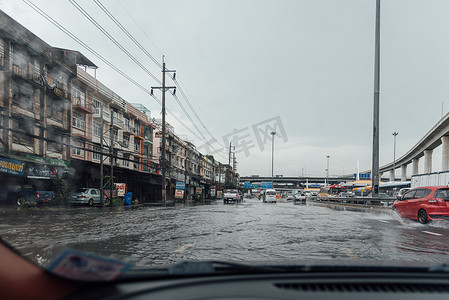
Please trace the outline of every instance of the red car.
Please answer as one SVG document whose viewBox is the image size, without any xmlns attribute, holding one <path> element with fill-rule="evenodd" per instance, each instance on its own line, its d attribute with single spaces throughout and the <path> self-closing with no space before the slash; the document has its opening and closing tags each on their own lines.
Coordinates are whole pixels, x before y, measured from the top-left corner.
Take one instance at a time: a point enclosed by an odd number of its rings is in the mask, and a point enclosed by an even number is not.
<svg viewBox="0 0 449 300">
<path fill-rule="evenodd" d="M 420 187 L 411 189 L 398 198 L 394 203 L 392 207 L 392 210 L 397 212 L 401 217 L 416 220 L 423 224 L 424 224 L 431 220 L 438 220 L 449 219 L 449 186 L 428 186 L 426 187 Z"/>
</svg>

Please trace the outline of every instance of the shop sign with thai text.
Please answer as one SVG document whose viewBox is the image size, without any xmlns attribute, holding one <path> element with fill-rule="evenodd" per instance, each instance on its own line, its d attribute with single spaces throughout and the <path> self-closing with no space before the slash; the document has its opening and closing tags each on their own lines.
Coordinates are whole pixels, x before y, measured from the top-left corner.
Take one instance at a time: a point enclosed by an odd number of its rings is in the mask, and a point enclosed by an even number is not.
<svg viewBox="0 0 449 300">
<path fill-rule="evenodd" d="M 0 172 L 15 175 L 23 175 L 24 170 L 25 166 L 25 162 L 4 158 L 0 158 Z"/>
</svg>

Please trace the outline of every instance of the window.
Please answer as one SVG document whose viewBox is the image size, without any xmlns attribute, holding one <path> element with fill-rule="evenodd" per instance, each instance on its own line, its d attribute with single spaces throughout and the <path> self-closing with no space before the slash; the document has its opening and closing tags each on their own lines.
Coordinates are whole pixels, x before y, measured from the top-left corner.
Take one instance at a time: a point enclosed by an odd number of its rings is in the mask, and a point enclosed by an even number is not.
<svg viewBox="0 0 449 300">
<path fill-rule="evenodd" d="M 13 63 L 14 67 L 20 68 L 20 69 L 24 70 L 27 68 L 28 58 L 27 60 L 27 55 L 23 52 L 19 50 L 15 49 L 13 51 Z"/>
<path fill-rule="evenodd" d="M 123 166 L 125 167 L 129 167 L 129 160 L 130 156 L 128 154 L 124 154 L 123 157 Z"/>
<path fill-rule="evenodd" d="M 434 197 L 435 198 L 447 200 L 449 200 L 449 189 L 440 189 L 436 191 Z"/>
<path fill-rule="evenodd" d="M 96 190 L 94 189 L 92 189 L 91 192 L 92 195 L 97 195 L 98 194 Z"/>
<path fill-rule="evenodd" d="M 101 104 L 98 100 L 94 99 L 93 100 L 93 108 L 100 108 L 101 106 Z"/>
<path fill-rule="evenodd" d="M 47 117 L 51 119 L 55 120 L 61 123 L 63 120 L 63 116 L 64 108 L 62 104 L 58 101 L 56 101 L 50 98 L 48 98 L 47 103 Z"/>
<path fill-rule="evenodd" d="M 14 85 L 13 88 L 13 104 L 14 104 L 22 108 L 32 111 L 33 109 L 33 93 L 31 88 L 27 88 L 23 86 Z"/>
<path fill-rule="evenodd" d="M 123 138 L 123 146 L 126 148 L 128 148 L 130 143 L 130 139 L 129 136 L 124 135 Z"/>
<path fill-rule="evenodd" d="M 118 130 L 117 129 L 113 129 L 114 141 L 117 141 L 118 139 Z"/>
<path fill-rule="evenodd" d="M 72 103 L 75 105 L 81 106 L 85 107 L 85 93 L 82 91 L 76 88 L 73 88 L 72 91 Z"/>
<path fill-rule="evenodd" d="M 52 134 L 52 141 L 47 141 L 47 149 L 51 151 L 55 151 L 60 152 L 63 150 L 62 140 L 63 141 L 62 135 L 56 134 Z"/>
<path fill-rule="evenodd" d="M 72 150 L 72 154 L 80 156 L 84 156 L 84 142 L 80 141 L 74 141 L 73 144 Z"/>
<path fill-rule="evenodd" d="M 414 199 L 414 198 L 416 191 L 417 190 L 412 190 L 410 191 L 405 194 L 404 195 L 402 199 L 403 200 L 407 200 Z"/>
<path fill-rule="evenodd" d="M 414 198 L 417 199 L 423 198 L 429 195 L 431 191 L 430 189 L 418 189 L 415 194 Z"/>
<path fill-rule="evenodd" d="M 93 159 L 95 160 L 99 160 L 101 159 L 100 150 L 101 150 L 99 146 L 93 146 Z"/>
<path fill-rule="evenodd" d="M 96 136 L 101 136 L 101 127 L 100 123 L 94 121 L 93 124 L 93 135 Z"/>
<path fill-rule="evenodd" d="M 76 112 L 73 112 L 72 115 L 72 125 L 77 128 L 84 130 L 85 128 L 85 116 L 84 114 L 80 114 Z"/>
<path fill-rule="evenodd" d="M 14 143 L 16 143 L 24 145 L 33 145 L 34 139 L 32 136 L 34 135 L 34 129 L 35 125 L 34 123 L 31 119 L 27 119 L 23 118 L 25 119 L 14 119 L 13 122 L 13 128 L 22 132 L 24 133 L 19 133 L 13 132 L 13 136 L 12 139 Z"/>
<path fill-rule="evenodd" d="M 135 145 L 134 143 L 135 148 L 133 149 L 137 152 L 140 152 L 140 141 L 136 140 L 134 141 Z"/>
<path fill-rule="evenodd" d="M 134 123 L 134 134 L 139 135 L 140 135 L 140 122 L 138 122 L 137 119 Z"/>
</svg>

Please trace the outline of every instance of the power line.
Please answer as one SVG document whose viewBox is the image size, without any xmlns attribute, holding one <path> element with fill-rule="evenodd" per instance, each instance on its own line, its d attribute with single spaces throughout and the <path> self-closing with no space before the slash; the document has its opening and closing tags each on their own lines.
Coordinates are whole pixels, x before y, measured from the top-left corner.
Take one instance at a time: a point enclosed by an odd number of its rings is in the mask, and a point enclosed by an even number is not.
<svg viewBox="0 0 449 300">
<path fill-rule="evenodd" d="M 143 70 L 149 75 L 157 82 L 160 84 L 160 80 L 153 74 L 141 63 L 124 47 L 110 34 L 86 11 L 74 0 L 69 0 L 70 3 L 75 6 L 76 9 L 80 12 L 96 27 L 123 52 L 132 60 Z"/>
<path fill-rule="evenodd" d="M 162 68 L 162 65 L 144 48 L 134 37 L 113 15 L 109 11 L 106 7 L 97 0 L 93 0 L 106 14 L 131 40 L 152 60 L 159 68 Z"/>
<path fill-rule="evenodd" d="M 89 46 L 56 21 L 48 15 L 33 3 L 29 0 L 23 0 L 24 2 L 55 26 L 71 38 L 102 61 L 121 75 L 138 87 L 149 94 L 151 92 L 136 81 L 110 62 Z"/>
<path fill-rule="evenodd" d="M 151 96 L 151 92 L 136 81 L 118 68 L 81 40 L 59 23 L 43 11 L 37 6 L 29 0 L 23 0 L 26 4 L 46 19 L 52 24 L 63 32 L 102 61 L 110 67 L 132 83 Z M 167 109 L 168 114 L 169 113 L 183 126 L 195 136 L 199 138 L 188 126 L 177 117 L 171 111 Z M 161 106 L 161 101 L 152 95 L 152 96 Z M 203 141 L 207 143 L 206 139 Z"/>
<path fill-rule="evenodd" d="M 112 13 L 108 11 L 106 7 L 105 7 L 97 0 L 93 0 L 107 15 L 138 47 L 152 60 L 158 64 L 158 66 L 163 67 L 157 61 L 129 32 L 112 14 Z M 175 99 L 191 123 L 195 128 L 201 136 L 203 140 L 207 143 L 207 140 L 193 120 L 179 99 L 174 95 L 173 95 Z M 191 104 L 188 100 L 184 92 L 181 89 L 181 92 L 186 101 L 198 120 L 199 120 L 201 124 L 212 138 L 214 139 L 213 135 L 209 131 L 196 113 Z M 173 78 L 176 85 L 180 88 L 180 87 L 176 80 Z M 71 2 L 75 0 L 70 0 Z"/>
<path fill-rule="evenodd" d="M 173 79 L 174 82 L 177 87 L 180 91 L 181 94 L 184 98 L 189 107 L 202 126 L 204 128 L 211 138 L 215 139 L 211 132 L 208 129 L 204 124 L 201 119 L 198 115 L 190 102 L 187 97 L 180 85 L 180 83 L 175 79 Z M 226 146 L 225 146 L 216 140 L 221 147 L 226 148 Z"/>
<path fill-rule="evenodd" d="M 112 14 L 112 13 L 108 11 L 106 7 L 97 0 L 93 0 L 108 16 L 109 18 L 113 20 L 116 25 L 140 48 L 146 55 L 161 67 L 160 63 L 158 63 L 156 59 L 152 56 L 148 52 L 129 32 Z M 202 126 L 206 131 L 211 138 L 215 139 L 214 137 L 207 128 L 202 121 L 198 115 L 182 89 L 179 83 L 173 77 L 173 80 L 187 103 L 191 110 Z M 205 141 L 207 140 L 195 124 L 183 106 L 178 99 L 176 99 L 178 103 L 182 109 L 186 114 L 191 122 L 198 131 Z M 127 10 L 128 14 L 138 27 L 138 24 Z M 121 6 L 126 10 L 126 8 L 118 1 Z M 219 143 L 221 147 L 225 147 L 225 146 Z M 140 27 L 138 28 L 145 33 Z M 157 48 L 154 44 L 153 45 Z"/>
<path fill-rule="evenodd" d="M 151 43 L 159 52 L 161 55 L 162 57 L 163 53 L 162 52 L 157 46 L 146 33 L 137 22 L 129 12 L 126 8 L 120 1 L 121 0 L 117 0 L 117 1 L 119 4 L 127 14 L 130 17 L 134 23 L 145 36 Z M 160 67 L 162 67 L 161 65 Z"/>
</svg>

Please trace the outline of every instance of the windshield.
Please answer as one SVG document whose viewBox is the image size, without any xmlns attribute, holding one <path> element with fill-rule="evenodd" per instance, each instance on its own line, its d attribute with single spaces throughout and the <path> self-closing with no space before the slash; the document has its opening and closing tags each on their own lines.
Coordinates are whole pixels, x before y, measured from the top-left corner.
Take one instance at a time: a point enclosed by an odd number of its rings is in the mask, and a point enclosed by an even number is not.
<svg viewBox="0 0 449 300">
<path fill-rule="evenodd" d="M 297 263 L 315 261 L 346 264 L 350 261 L 391 262 L 408 264 L 446 262 L 449 244 L 449 196 L 448 83 L 448 56 L 449 0 L 420 1 L 398 0 L 383 1 L 376 30 L 376 0 L 300 0 L 152 1 L 26 0 L 0 1 L 0 236 L 28 258 L 46 268 L 62 250 L 69 248 L 128 262 L 139 268 L 190 260 Z M 398 197 L 405 187 L 415 189 Z"/>
</svg>

